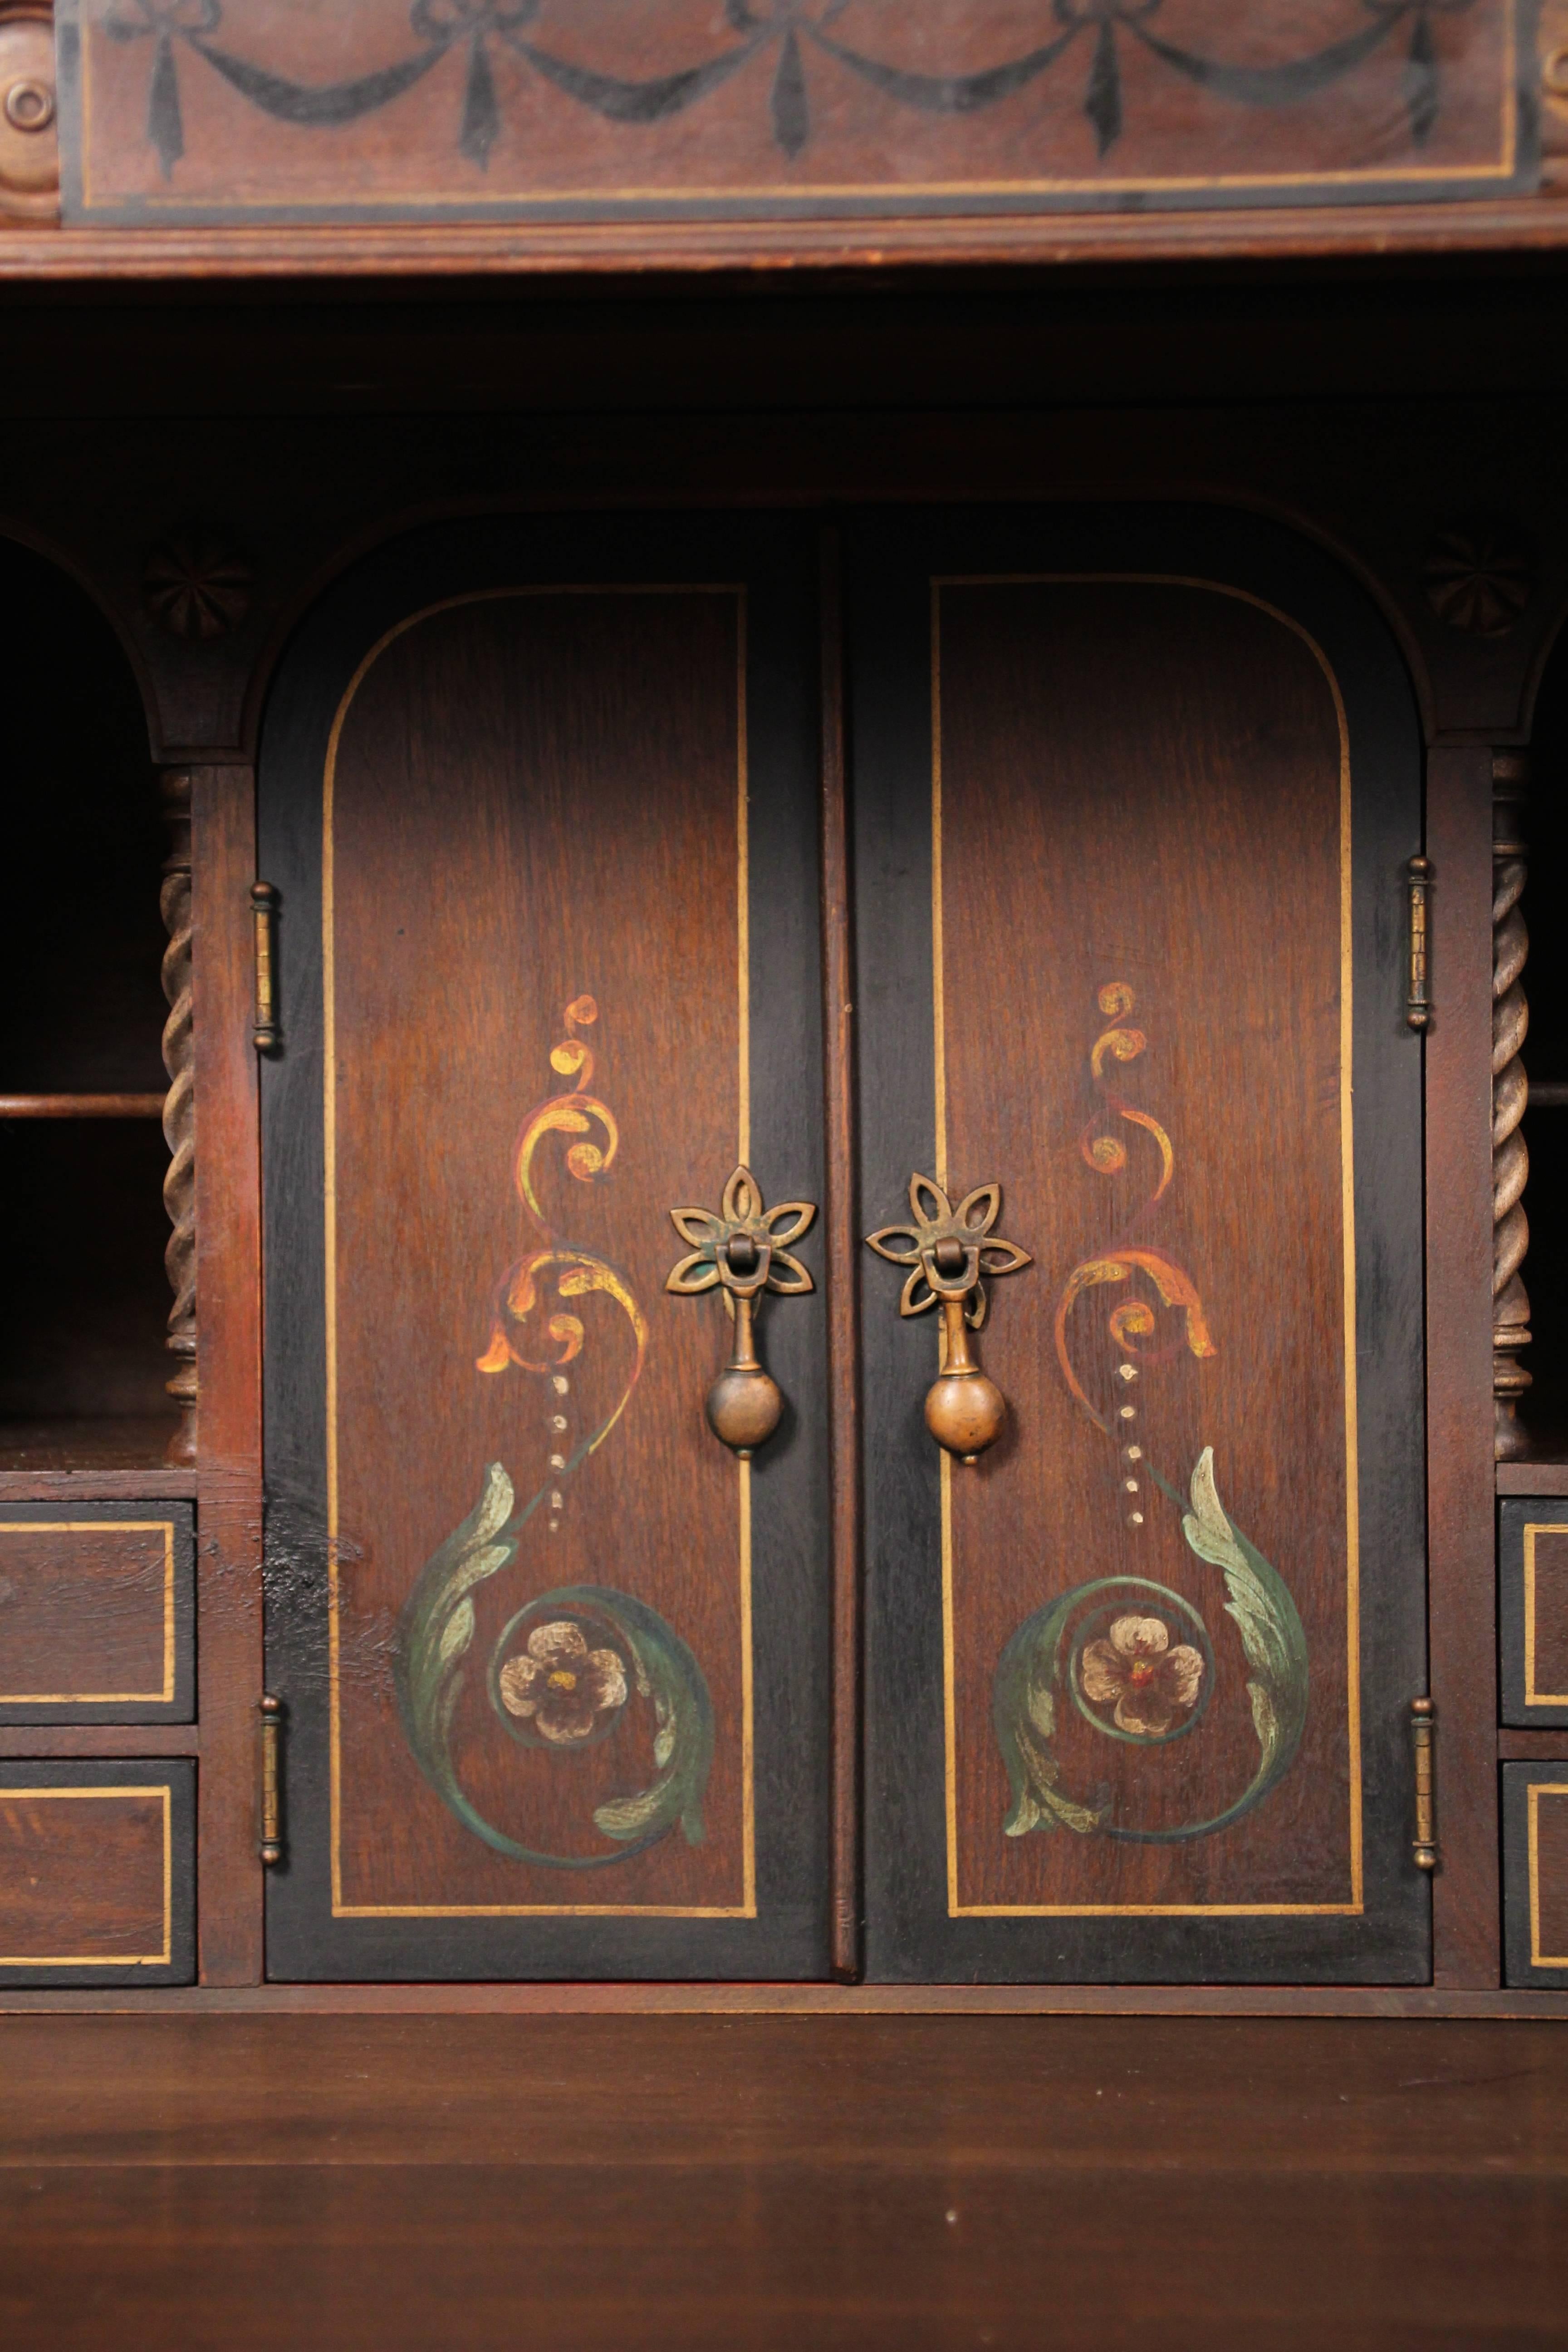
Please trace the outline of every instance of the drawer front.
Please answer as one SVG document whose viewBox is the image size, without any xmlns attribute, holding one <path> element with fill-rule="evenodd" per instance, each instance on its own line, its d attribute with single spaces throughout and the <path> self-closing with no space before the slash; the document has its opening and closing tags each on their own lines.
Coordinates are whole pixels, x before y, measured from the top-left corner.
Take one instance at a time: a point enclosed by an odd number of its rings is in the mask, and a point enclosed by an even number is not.
<svg viewBox="0 0 1568 2352">
<path fill-rule="evenodd" d="M 169 1761 L 0 1762 L 0 1992 L 19 1987 L 183 1983 L 194 1979 L 194 1764 L 184 1759 Z"/>
<path fill-rule="evenodd" d="M 1506 1979 L 1510 1986 L 1532 1986 L 1568 1993 L 1568 1759 L 1545 1763 L 1513 1763 L 1503 1766 Z"/>
<path fill-rule="evenodd" d="M 189 1503 L 51 1506 L 24 1504 L 0 1505 L 0 1724 L 189 1721 L 194 1716 L 193 1597 L 194 1530 Z"/>
<path fill-rule="evenodd" d="M 1500 1596 L 1502 1722 L 1510 1727 L 1568 1727 L 1568 1497 L 1505 1500 L 1500 1506 Z"/>
</svg>

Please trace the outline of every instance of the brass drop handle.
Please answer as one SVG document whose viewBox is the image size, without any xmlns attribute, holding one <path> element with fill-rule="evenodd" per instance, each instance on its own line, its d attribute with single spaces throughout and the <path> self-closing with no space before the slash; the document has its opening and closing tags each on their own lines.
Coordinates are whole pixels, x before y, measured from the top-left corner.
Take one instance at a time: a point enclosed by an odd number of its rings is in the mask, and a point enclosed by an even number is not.
<svg viewBox="0 0 1568 2352">
<path fill-rule="evenodd" d="M 932 1437 L 946 1450 L 971 1465 L 1001 1434 L 1007 1410 L 1005 1395 L 981 1369 L 969 1336 L 984 1323 L 987 1305 L 984 1278 L 1017 1271 L 1032 1263 L 1029 1255 L 993 1232 L 1001 1206 L 1001 1186 L 994 1183 L 974 1188 L 954 1210 L 944 1189 L 918 1172 L 910 1180 L 909 1195 L 913 1222 L 909 1226 L 889 1226 L 867 1237 L 868 1245 L 889 1262 L 911 1267 L 900 1297 L 900 1315 L 912 1318 L 940 1304 L 942 1314 L 938 1377 L 925 1398 L 925 1420 Z"/>
<path fill-rule="evenodd" d="M 679 1234 L 693 1246 L 667 1277 L 667 1291 L 690 1297 L 721 1286 L 735 1324 L 731 1357 L 708 1392 L 705 1413 L 716 1436 L 745 1461 L 774 1433 L 783 1412 L 783 1393 L 754 1355 L 754 1310 L 763 1291 L 798 1296 L 813 1291 L 813 1277 L 788 1247 L 807 1232 L 816 1213 L 815 1203 L 794 1202 L 766 1210 L 760 1184 L 746 1167 L 738 1165 L 726 1185 L 719 1215 L 689 1207 L 668 1212 Z"/>
</svg>

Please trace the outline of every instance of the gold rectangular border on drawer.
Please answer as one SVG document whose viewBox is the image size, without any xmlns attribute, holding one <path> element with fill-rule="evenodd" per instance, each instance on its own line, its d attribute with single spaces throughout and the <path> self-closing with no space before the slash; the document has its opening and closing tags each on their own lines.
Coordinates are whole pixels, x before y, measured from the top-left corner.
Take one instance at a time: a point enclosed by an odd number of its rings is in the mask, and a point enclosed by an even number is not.
<svg viewBox="0 0 1568 2352">
<path fill-rule="evenodd" d="M 1568 1954 L 1544 1954 L 1541 1948 L 1539 1853 L 1540 1806 L 1542 1798 L 1553 1798 L 1568 1802 L 1568 1780 L 1551 1782 L 1532 1781 L 1528 1789 L 1527 1842 L 1531 1968 L 1568 1969 Z"/>
<path fill-rule="evenodd" d="M 113 1801 L 119 1804 L 140 1798 L 159 1802 L 162 1817 L 163 1864 L 163 1934 L 161 1949 L 155 1953 L 93 1955 L 11 1955 L 0 1952 L 0 1968 L 52 1969 L 56 1968 L 166 1967 L 171 1958 L 173 1898 L 172 1788 L 166 1781 L 140 1787 L 110 1783 L 82 1786 L 0 1788 L 0 1809 L 15 1803 L 36 1804 L 49 1801 Z M 4 1892 L 0 1886 L 0 1919 L 3 1916 Z"/>
<path fill-rule="evenodd" d="M 195 1976 L 195 1765 L 188 1759 L 67 1760 L 0 1760 L 0 1985 L 5 1988 L 190 1982 Z M 30 1952 L 12 1949 L 13 1941 L 23 1941 L 15 1901 L 7 1902 L 6 1874 L 29 1850 L 18 1835 L 6 1833 L 6 1817 L 15 1806 L 129 1802 L 153 1807 L 153 1822 L 133 1832 L 142 1843 L 131 1854 L 128 1942 L 144 1941 L 151 1948 L 83 1950 L 76 1935 L 60 1937 L 61 1948 Z M 60 1857 L 60 1918 L 73 1918 L 89 1943 L 96 1887 L 79 1885 L 79 1857 L 67 1853 Z M 162 1887 L 154 1892 L 152 1844 L 155 1838 Z M 52 1888 L 46 1880 L 44 1896 L 42 1916 L 47 1935 Z"/>
<path fill-rule="evenodd" d="M 1568 1692 L 1542 1692 L 1536 1688 L 1537 1624 L 1536 1592 L 1536 1538 L 1542 1534 L 1568 1537 L 1568 1523 L 1527 1522 L 1523 1528 L 1524 1705 L 1530 1707 L 1558 1707 L 1568 1709 Z"/>
<path fill-rule="evenodd" d="M 86 1545 L 124 1534 L 142 1538 L 163 1535 L 162 1633 L 155 1633 L 151 1613 L 156 1605 L 156 1559 L 150 1548 L 138 1568 L 142 1589 L 130 1671 L 110 1687 L 83 1687 L 82 1671 L 113 1664 L 112 1657 L 78 1656 L 74 1675 L 68 1663 L 47 1688 L 16 1688 L 16 1680 L 46 1678 L 48 1661 L 31 1660 L 24 1675 L 0 1638 L 0 1726 L 189 1722 L 195 1719 L 195 1516 L 189 1501 L 75 1503 L 56 1512 L 37 1503 L 0 1504 L 0 1577 L 20 1544 L 51 1538 Z M 69 1626 L 69 1559 L 54 1569 L 61 1627 Z M 100 1560 L 82 1574 L 82 1606 L 89 1613 L 99 1605 L 91 1585 L 108 1586 Z M 68 1633 L 62 1631 L 61 1642 L 68 1654 Z"/>
<path fill-rule="evenodd" d="M 1499 1622 L 1500 1643 L 1500 1721 L 1504 1726 L 1523 1728 L 1568 1728 L 1568 1675 L 1562 1662 L 1561 1612 L 1558 1592 L 1564 1571 L 1550 1547 L 1544 1559 L 1537 1556 L 1541 1538 L 1568 1548 L 1568 1501 L 1562 1497 L 1509 1497 L 1500 1500 L 1499 1511 Z M 1553 1636 L 1549 1647 L 1542 1638 L 1542 1601 Z"/>
<path fill-rule="evenodd" d="M 1502 1766 L 1505 1981 L 1509 1986 L 1552 1991 L 1563 1996 L 1564 2017 L 1568 2020 L 1568 1757 L 1535 1762 L 1509 1762 Z"/>
</svg>

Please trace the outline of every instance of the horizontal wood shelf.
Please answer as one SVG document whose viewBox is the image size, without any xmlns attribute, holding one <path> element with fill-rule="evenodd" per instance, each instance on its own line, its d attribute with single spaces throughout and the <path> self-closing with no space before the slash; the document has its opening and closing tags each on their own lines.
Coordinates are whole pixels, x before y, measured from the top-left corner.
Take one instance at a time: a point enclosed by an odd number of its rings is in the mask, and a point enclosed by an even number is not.
<svg viewBox="0 0 1568 2352">
<path fill-rule="evenodd" d="M 166 1097 L 161 1093 L 111 1093 L 0 1094 L 0 1119 L 134 1118 L 161 1118 Z"/>
<path fill-rule="evenodd" d="M 1518 1460 L 1498 1464 L 1496 1471 L 1496 1492 L 1500 1496 L 1568 1496 L 1568 1462 L 1558 1459 L 1547 1461 Z"/>
<path fill-rule="evenodd" d="M 164 1451 L 177 1425 L 173 1417 L 0 1423 L 0 1501 L 43 1500 L 74 1496 L 80 1500 L 195 1499 L 197 1475 L 191 1465 L 173 1466 L 164 1460 Z"/>
<path fill-rule="evenodd" d="M 1568 2022 L 1568 1996 L 1531 1991 L 1450 1991 L 1424 1987 L 1289 1987 L 950 1986 L 905 1987 L 822 1984 L 378 1984 L 204 1986 L 132 1992 L 0 1991 L 0 2012 L 277 2014 L 403 2014 L 843 2016 L 1124 2016 L 1543 2019 Z"/>
</svg>

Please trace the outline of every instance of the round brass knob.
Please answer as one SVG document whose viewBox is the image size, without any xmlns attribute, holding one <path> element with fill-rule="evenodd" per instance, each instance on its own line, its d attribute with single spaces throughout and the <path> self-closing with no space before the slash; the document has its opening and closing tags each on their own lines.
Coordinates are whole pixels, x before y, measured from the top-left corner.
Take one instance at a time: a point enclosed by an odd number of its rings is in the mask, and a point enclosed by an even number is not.
<svg viewBox="0 0 1568 2352">
<path fill-rule="evenodd" d="M 706 1415 L 716 1436 L 744 1460 L 775 1431 L 782 1414 L 784 1401 L 781 1391 L 770 1375 L 758 1365 L 730 1365 L 717 1377 L 706 1399 Z"/>
<path fill-rule="evenodd" d="M 1003 1391 L 982 1371 L 977 1369 L 946 1372 L 930 1388 L 924 1403 L 927 1427 L 937 1443 L 969 1465 L 997 1440 L 1005 1424 L 1007 1408 Z"/>
</svg>

